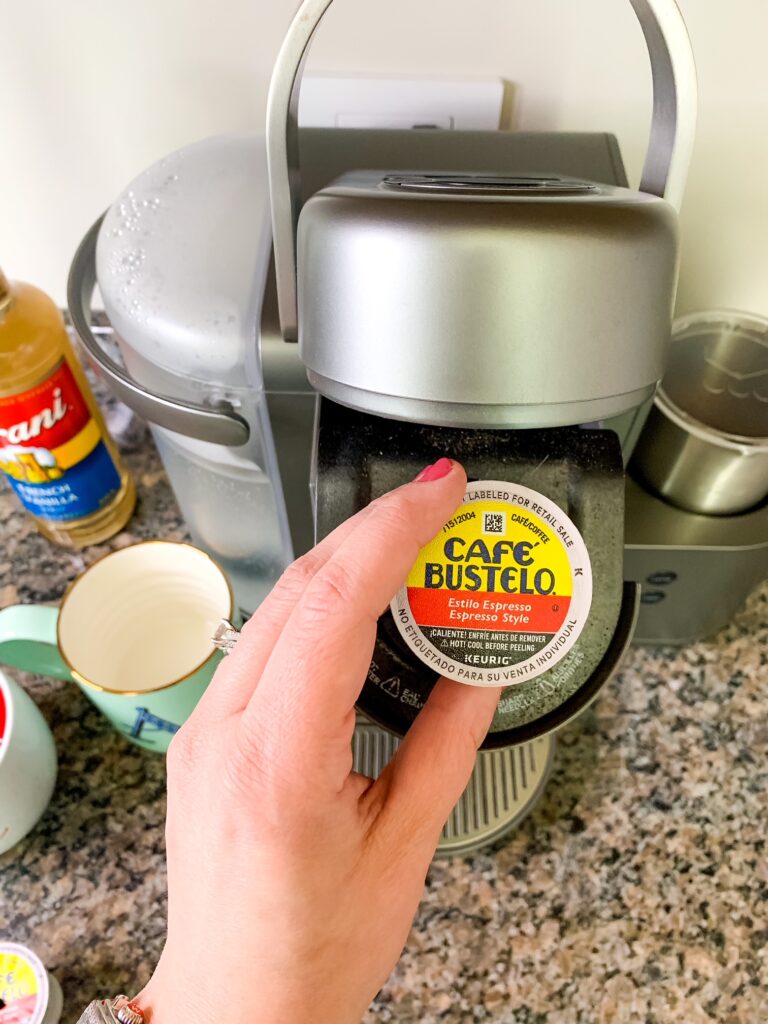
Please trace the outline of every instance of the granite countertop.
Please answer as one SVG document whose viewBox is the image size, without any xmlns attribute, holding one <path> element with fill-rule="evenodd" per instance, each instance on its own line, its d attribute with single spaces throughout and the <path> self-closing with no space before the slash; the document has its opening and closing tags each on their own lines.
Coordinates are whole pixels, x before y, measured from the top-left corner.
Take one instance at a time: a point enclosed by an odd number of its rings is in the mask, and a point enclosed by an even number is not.
<svg viewBox="0 0 768 1024">
<path fill-rule="evenodd" d="M 433 865 L 405 955 L 366 1018 L 366 1024 L 498 1021 L 513 1024 L 751 1024 L 768 1020 L 768 863 L 765 850 L 768 791 L 768 592 L 768 586 L 754 594 L 730 627 L 711 640 L 682 649 L 634 649 L 592 710 L 561 734 L 552 779 L 534 814 L 494 851 Z M 64 1021 L 74 1021 L 91 997 L 141 987 L 159 956 L 165 932 L 164 763 L 159 756 L 133 747 L 111 730 L 75 686 L 15 672 L 54 729 L 61 762 L 53 801 L 39 825 L 20 845 L 0 858 L 0 935 L 33 947 L 64 987 Z M 145 537 L 184 538 L 184 527 L 153 446 L 145 434 L 134 438 L 125 456 L 139 487 L 139 507 L 127 533 L 81 554 L 55 548 L 41 537 L 5 487 L 0 488 L 0 604 L 57 601 L 69 580 L 104 551 Z"/>
</svg>

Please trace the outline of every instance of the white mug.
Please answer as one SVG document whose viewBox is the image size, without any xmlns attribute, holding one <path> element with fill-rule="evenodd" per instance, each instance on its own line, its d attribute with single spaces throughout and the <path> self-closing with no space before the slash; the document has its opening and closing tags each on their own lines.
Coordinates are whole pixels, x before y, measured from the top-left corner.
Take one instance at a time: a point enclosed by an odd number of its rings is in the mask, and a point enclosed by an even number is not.
<svg viewBox="0 0 768 1024">
<path fill-rule="evenodd" d="M 17 844 L 35 825 L 47 807 L 55 785 L 57 770 L 57 754 L 52 734 L 43 716 L 33 701 L 21 687 L 8 676 L 0 671 L 0 854 Z"/>
</svg>

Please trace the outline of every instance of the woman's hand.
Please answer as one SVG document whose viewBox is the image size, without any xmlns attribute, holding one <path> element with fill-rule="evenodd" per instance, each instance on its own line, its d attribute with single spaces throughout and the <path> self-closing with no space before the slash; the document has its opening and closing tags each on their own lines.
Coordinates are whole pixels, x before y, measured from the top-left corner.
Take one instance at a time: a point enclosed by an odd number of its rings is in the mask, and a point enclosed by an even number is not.
<svg viewBox="0 0 768 1024">
<path fill-rule="evenodd" d="M 233 653 L 223 662 L 197 710 L 174 739 L 169 752 L 167 846 L 169 881 L 168 940 L 155 974 L 137 1000 L 153 1024 L 356 1024 L 401 954 L 443 824 L 468 781 L 478 747 L 489 725 L 500 693 L 440 680 L 388 768 L 376 782 L 352 772 L 351 744 L 357 699 L 372 656 L 377 620 L 405 578 L 421 547 L 437 533 L 461 502 L 466 480 L 462 467 L 443 458 L 414 481 L 372 503 L 290 567 L 244 629 Z"/>
</svg>

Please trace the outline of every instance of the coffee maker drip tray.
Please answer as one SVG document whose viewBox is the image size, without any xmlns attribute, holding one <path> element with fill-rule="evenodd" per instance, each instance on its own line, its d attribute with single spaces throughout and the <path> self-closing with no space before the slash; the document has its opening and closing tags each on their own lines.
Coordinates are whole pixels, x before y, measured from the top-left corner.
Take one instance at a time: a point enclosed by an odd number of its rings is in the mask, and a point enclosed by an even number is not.
<svg viewBox="0 0 768 1024">
<path fill-rule="evenodd" d="M 349 409 L 322 398 L 315 441 L 314 490 L 316 535 L 318 540 L 378 496 L 414 478 L 424 466 L 447 454 L 461 462 L 471 480 L 507 481 L 537 491 L 558 505 L 575 524 L 586 544 L 592 568 L 593 590 L 591 609 L 581 635 L 560 663 L 537 677 L 505 688 L 483 749 L 494 749 L 533 740 L 562 726 L 588 705 L 611 675 L 630 640 L 637 604 L 637 586 L 623 581 L 624 507 L 625 482 L 619 441 L 613 431 L 572 427 L 523 430 L 480 430 L 419 425 L 390 420 Z M 389 610 L 380 618 L 374 654 L 357 707 L 370 719 L 399 736 L 403 736 L 439 678 L 405 646 Z"/>
<path fill-rule="evenodd" d="M 544 791 L 551 771 L 556 744 L 555 736 L 544 736 L 531 742 L 514 747 L 480 753 L 467 786 L 444 826 L 435 856 L 441 858 L 466 855 L 500 840 L 532 811 Z M 395 754 L 400 742 L 398 738 L 374 725 L 358 713 L 352 747 L 354 770 L 371 778 L 377 778 Z"/>
</svg>

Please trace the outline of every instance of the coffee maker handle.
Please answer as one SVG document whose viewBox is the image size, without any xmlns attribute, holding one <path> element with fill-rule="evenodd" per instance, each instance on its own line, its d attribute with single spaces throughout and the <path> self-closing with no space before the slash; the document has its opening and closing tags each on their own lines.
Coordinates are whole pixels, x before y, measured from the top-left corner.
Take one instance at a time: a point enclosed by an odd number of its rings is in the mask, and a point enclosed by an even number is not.
<svg viewBox="0 0 768 1024">
<path fill-rule="evenodd" d="M 292 22 L 279 52 L 270 83 L 267 112 L 267 145 L 277 289 L 281 330 L 285 341 L 296 341 L 298 336 L 296 261 L 296 231 L 301 202 L 298 144 L 298 100 L 305 63 L 314 33 L 333 0 L 304 0 Z M 679 210 L 693 146 L 696 115 L 696 74 L 689 38 L 682 16 L 674 0 L 630 0 L 643 32 L 650 57 L 653 88 L 653 111 L 649 141 L 641 178 L 640 190 L 663 198 Z"/>
<path fill-rule="evenodd" d="M 91 326 L 91 299 L 96 280 L 96 244 L 103 219 L 103 215 L 93 225 L 80 243 L 71 266 L 67 286 L 67 299 L 72 326 L 93 366 L 109 383 L 112 393 L 127 406 L 147 421 L 188 437 L 232 447 L 241 446 L 248 441 L 250 434 L 248 422 L 234 410 L 230 403 L 222 400 L 214 405 L 205 405 L 158 394 L 147 389 L 131 378 L 125 370 L 110 356 L 99 342 Z"/>
</svg>

